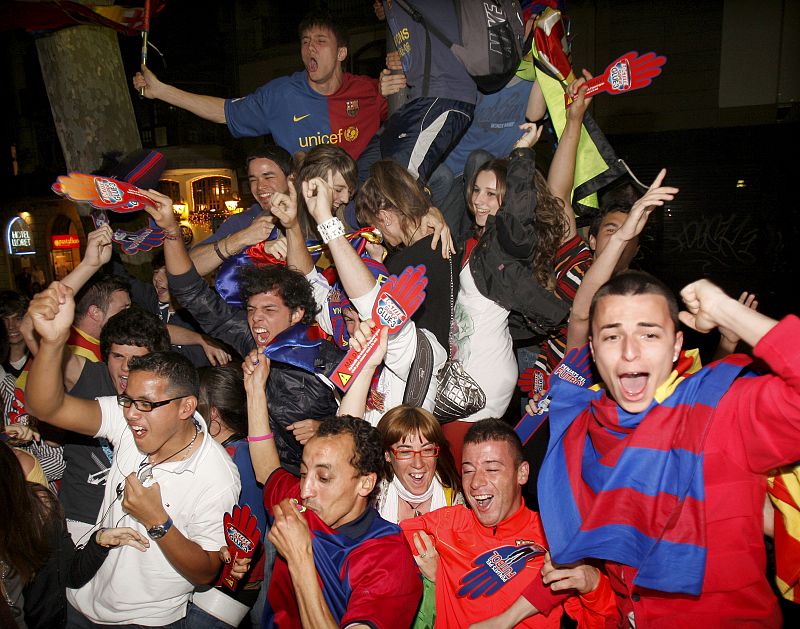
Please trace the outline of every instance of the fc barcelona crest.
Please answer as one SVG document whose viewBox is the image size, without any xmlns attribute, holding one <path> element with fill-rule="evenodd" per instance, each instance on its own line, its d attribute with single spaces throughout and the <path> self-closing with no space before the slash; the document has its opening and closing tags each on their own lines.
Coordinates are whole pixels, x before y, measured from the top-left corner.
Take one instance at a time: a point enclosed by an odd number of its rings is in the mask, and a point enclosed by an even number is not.
<svg viewBox="0 0 800 629">
<path fill-rule="evenodd" d="M 359 111 L 359 103 L 358 99 L 353 99 L 355 100 L 350 100 L 346 101 L 346 111 L 349 117 L 356 117 Z"/>
</svg>

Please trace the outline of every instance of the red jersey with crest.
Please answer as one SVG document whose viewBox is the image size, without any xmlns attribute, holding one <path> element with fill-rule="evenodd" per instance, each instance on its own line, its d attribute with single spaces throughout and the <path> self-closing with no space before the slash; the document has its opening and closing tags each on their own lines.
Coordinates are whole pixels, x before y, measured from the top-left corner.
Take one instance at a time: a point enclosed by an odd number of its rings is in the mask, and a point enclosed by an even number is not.
<svg viewBox="0 0 800 629">
<path fill-rule="evenodd" d="M 595 591 L 580 598 L 553 592 L 543 584 L 540 573 L 544 560 L 545 538 L 539 515 L 520 502 L 520 506 L 514 514 L 493 528 L 483 526 L 472 511 L 463 505 L 441 508 L 419 517 L 402 521 L 400 525 L 409 544 L 413 548 L 413 533 L 422 529 L 433 538 L 439 557 L 436 576 L 436 627 L 466 627 L 497 615 L 504 611 L 525 592 L 526 598 L 541 612 L 519 623 L 517 627 L 544 628 L 559 628 L 562 614 L 561 604 L 581 627 L 605 627 L 607 615 L 615 617 L 615 604 L 607 578 L 603 577 Z"/>
</svg>

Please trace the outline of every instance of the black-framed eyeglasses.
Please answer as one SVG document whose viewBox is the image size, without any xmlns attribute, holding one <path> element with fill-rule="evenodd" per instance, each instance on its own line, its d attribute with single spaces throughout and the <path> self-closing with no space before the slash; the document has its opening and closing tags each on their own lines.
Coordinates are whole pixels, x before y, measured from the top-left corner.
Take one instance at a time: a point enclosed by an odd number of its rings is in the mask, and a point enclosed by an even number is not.
<svg viewBox="0 0 800 629">
<path fill-rule="evenodd" d="M 438 457 L 440 450 L 440 446 L 436 445 L 428 445 L 419 450 L 409 449 L 400 449 L 390 448 L 390 450 L 397 460 L 411 459 L 417 454 L 424 458 L 431 458 Z"/>
<path fill-rule="evenodd" d="M 142 412 L 150 412 L 158 408 L 177 400 L 187 397 L 184 395 L 161 401 L 153 402 L 146 400 L 135 400 L 124 394 L 119 394 L 117 397 L 118 404 L 124 408 L 130 408 L 132 404 L 137 409 Z"/>
</svg>

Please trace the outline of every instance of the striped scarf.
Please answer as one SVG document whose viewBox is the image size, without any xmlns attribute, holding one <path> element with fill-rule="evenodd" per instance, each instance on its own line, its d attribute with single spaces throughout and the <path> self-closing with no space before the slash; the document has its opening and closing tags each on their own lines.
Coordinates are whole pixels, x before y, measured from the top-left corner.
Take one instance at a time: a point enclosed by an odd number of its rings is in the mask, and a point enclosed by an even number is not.
<svg viewBox="0 0 800 629">
<path fill-rule="evenodd" d="M 683 352 L 668 380 L 658 388 L 653 404 L 639 414 L 626 413 L 598 386 L 591 387 L 589 349 L 570 351 L 551 377 L 551 439 L 538 481 L 541 515 L 553 558 L 558 563 L 569 563 L 589 557 L 618 562 L 638 569 L 634 582 L 640 587 L 699 596 L 702 589 L 707 554 L 704 497 L 703 448 L 716 406 L 750 360 L 737 354 L 698 370 L 697 352 Z"/>
</svg>

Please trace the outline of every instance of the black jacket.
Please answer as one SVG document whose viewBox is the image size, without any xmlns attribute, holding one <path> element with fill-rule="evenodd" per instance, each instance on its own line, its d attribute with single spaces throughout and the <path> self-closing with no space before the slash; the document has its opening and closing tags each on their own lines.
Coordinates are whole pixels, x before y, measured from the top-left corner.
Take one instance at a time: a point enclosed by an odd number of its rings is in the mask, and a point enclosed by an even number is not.
<svg viewBox="0 0 800 629">
<path fill-rule="evenodd" d="M 303 447 L 286 428 L 289 424 L 305 419 L 323 419 L 336 414 L 338 409 L 332 390 L 315 375 L 289 365 L 273 361 L 267 383 L 268 413 L 282 467 L 298 476 Z M 194 268 L 179 277 L 168 274 L 170 292 L 191 314 L 207 334 L 229 344 L 244 357 L 257 346 L 248 326 L 245 311 L 232 309 L 203 279 Z M 325 358 L 318 364 L 320 372 L 328 372 L 344 355 L 343 351 L 320 352 Z"/>
<path fill-rule="evenodd" d="M 34 578 L 23 590 L 25 620 L 28 627 L 40 629 L 62 629 L 66 624 L 66 588 L 79 588 L 88 583 L 104 562 L 110 549 L 102 547 L 96 543 L 94 532 L 87 544 L 81 550 L 76 548 L 63 520 L 54 515 L 46 525 L 50 552 L 46 563 L 36 574 Z"/>
<path fill-rule="evenodd" d="M 513 150 L 509 162 L 505 195 L 501 212 L 488 217 L 485 229 L 470 257 L 470 269 L 477 287 L 481 294 L 510 311 L 518 313 L 524 317 L 529 327 L 538 334 L 545 334 L 558 328 L 569 312 L 569 306 L 536 282 L 533 276 L 532 259 L 537 242 L 533 217 L 536 204 L 536 190 L 533 184 L 535 169 L 535 152 L 526 148 Z"/>
</svg>

